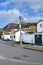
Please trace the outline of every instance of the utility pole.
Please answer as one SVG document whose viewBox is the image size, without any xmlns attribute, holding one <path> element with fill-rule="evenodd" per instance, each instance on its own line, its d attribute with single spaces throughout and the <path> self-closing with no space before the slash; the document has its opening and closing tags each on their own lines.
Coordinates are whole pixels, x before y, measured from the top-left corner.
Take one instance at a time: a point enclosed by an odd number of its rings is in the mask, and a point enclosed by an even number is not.
<svg viewBox="0 0 43 65">
<path fill-rule="evenodd" d="M 22 42 L 21 31 L 21 26 L 22 18 L 23 17 L 19 16 L 19 20 L 20 22 L 19 26 L 20 30 L 20 44 L 22 47 Z"/>
</svg>

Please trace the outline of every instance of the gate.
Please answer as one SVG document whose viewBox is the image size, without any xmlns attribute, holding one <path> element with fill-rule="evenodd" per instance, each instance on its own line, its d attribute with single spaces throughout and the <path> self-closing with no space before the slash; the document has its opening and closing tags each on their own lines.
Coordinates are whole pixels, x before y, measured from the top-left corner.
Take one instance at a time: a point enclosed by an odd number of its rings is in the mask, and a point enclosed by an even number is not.
<svg viewBox="0 0 43 65">
<path fill-rule="evenodd" d="M 40 34 L 36 35 L 35 36 L 35 44 L 38 45 L 42 45 L 42 35 Z"/>
</svg>

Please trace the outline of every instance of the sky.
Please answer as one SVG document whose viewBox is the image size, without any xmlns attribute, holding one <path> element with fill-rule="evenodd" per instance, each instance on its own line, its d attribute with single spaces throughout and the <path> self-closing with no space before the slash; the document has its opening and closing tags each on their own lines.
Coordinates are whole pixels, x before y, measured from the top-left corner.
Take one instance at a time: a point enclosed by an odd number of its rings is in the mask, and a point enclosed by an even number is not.
<svg viewBox="0 0 43 65">
<path fill-rule="evenodd" d="M 0 28 L 2 28 L 9 23 L 14 23 L 12 22 L 16 23 L 14 22 L 18 23 L 19 22 L 18 19 L 19 21 L 19 16 L 22 16 L 24 18 L 23 21 L 24 22 L 38 22 L 40 19 L 43 20 L 43 0 L 0 0 Z"/>
</svg>

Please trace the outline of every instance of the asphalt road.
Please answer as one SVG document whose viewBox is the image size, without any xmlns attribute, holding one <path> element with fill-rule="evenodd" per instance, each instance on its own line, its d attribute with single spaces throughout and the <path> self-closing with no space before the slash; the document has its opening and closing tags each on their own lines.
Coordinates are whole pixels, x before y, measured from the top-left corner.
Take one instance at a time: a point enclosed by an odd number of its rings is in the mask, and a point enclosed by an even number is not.
<svg viewBox="0 0 43 65">
<path fill-rule="evenodd" d="M 8 42 L 0 40 L 0 65 L 43 65 L 43 52 L 30 50 L 25 49 L 18 47 L 13 47 L 7 44 Z"/>
</svg>

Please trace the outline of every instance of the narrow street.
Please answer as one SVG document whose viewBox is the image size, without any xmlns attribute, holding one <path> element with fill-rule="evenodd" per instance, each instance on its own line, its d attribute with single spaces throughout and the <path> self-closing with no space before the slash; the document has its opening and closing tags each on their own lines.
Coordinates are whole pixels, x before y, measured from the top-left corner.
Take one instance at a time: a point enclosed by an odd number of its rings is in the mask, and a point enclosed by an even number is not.
<svg viewBox="0 0 43 65">
<path fill-rule="evenodd" d="M 13 47 L 7 44 L 8 42 L 0 40 L 0 65 L 43 65 L 43 52 L 30 50 L 25 49 L 18 47 Z"/>
</svg>

